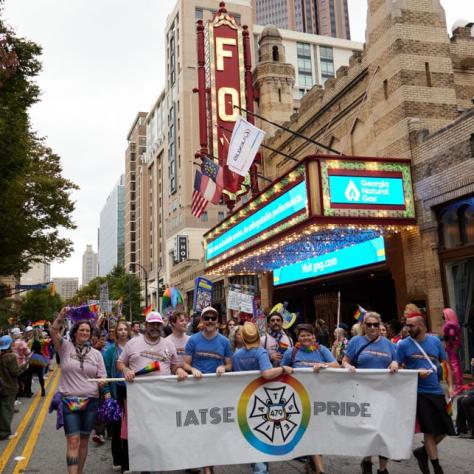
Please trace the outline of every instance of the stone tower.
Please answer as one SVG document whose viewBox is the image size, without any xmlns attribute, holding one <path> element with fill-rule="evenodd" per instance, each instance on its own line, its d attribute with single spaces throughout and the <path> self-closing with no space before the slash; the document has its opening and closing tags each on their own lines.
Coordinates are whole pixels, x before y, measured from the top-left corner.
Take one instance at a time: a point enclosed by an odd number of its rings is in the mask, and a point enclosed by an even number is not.
<svg viewBox="0 0 474 474">
<path fill-rule="evenodd" d="M 254 84 L 259 100 L 259 114 L 274 122 L 281 123 L 287 121 L 293 112 L 293 89 L 295 81 L 295 71 L 293 65 L 285 62 L 285 50 L 280 33 L 276 27 L 272 25 L 268 25 L 263 30 L 259 40 L 259 55 L 254 74 Z M 267 134 L 267 138 L 275 133 L 277 128 L 265 122 L 258 124 Z"/>
</svg>

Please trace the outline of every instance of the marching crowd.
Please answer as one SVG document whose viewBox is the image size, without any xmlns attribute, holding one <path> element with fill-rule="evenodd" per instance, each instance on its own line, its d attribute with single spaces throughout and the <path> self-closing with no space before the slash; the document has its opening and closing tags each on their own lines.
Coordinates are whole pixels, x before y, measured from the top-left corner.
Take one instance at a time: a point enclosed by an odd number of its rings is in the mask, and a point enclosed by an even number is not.
<svg viewBox="0 0 474 474">
<path fill-rule="evenodd" d="M 275 311 L 268 315 L 266 332 L 262 335 L 255 324 L 231 319 L 221 328 L 217 309 L 210 306 L 189 318 L 185 312 L 175 311 L 168 320 L 155 311 L 148 312 L 143 326 L 139 323 L 129 324 L 125 319 L 113 322 L 89 318 L 67 323 L 68 308 L 63 308 L 52 325 L 41 328 L 13 328 L 0 339 L 0 440 L 16 436 L 11 431 L 12 416 L 22 397 L 32 397 L 32 376 L 37 377 L 41 387 L 41 396 L 45 395 L 44 380 L 55 356 L 61 368 L 58 390 L 53 399 L 50 410 L 57 410 L 57 427 L 64 427 L 67 443 L 66 461 L 68 474 L 82 473 L 87 456 L 90 435 L 97 444 L 104 444 L 107 436 L 111 438 L 113 470 L 129 473 L 128 448 L 127 383 L 133 383 L 136 377 L 151 375 L 176 375 L 178 382 L 191 375 L 200 379 L 204 373 L 220 375 L 230 371 L 260 371 L 262 377 L 271 380 L 283 374 L 291 374 L 295 368 L 312 368 L 316 374 L 328 367 L 346 369 L 348 376 L 357 369 L 374 368 L 388 369 L 392 374 L 402 368 L 419 370 L 417 398 L 416 431 L 423 433 L 423 444 L 413 451 L 422 474 L 444 473 L 439 463 L 437 446 L 445 436 L 466 433 L 474 434 L 474 391 L 463 383 L 456 346 L 459 338 L 454 311 L 448 308 L 443 311 L 443 337 L 428 333 L 424 315 L 416 306 L 408 304 L 402 322 L 395 320 L 385 324 L 378 313 L 367 312 L 360 323 L 355 324 L 350 331 L 343 323 L 336 327 L 332 338 L 324 320 L 318 320 L 313 324 L 298 324 L 292 332 L 283 330 L 283 315 Z M 457 398 L 456 430 L 454 426 L 441 382 L 443 370 L 449 399 Z M 316 453 L 306 461 L 319 474 L 324 473 L 323 457 Z M 372 457 L 365 457 L 361 463 L 362 474 L 373 473 Z M 379 459 L 377 473 L 387 474 L 388 459 L 375 452 Z M 268 462 L 251 465 L 254 473 L 268 473 Z M 212 473 L 212 466 L 203 467 L 205 473 Z"/>
</svg>

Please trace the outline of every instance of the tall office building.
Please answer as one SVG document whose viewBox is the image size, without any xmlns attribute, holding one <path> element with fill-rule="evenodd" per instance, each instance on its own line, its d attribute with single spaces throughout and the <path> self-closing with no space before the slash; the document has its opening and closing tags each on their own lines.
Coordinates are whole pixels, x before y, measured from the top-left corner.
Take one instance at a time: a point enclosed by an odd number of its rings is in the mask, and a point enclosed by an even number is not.
<svg viewBox="0 0 474 474">
<path fill-rule="evenodd" d="M 86 285 L 93 279 L 98 276 L 98 255 L 93 250 L 91 245 L 87 245 L 82 260 L 82 286 Z"/>
<path fill-rule="evenodd" d="M 347 0 L 252 0 L 252 4 L 254 11 L 254 22 L 260 25 L 266 25 L 271 24 L 279 28 L 345 39 L 350 39 L 350 30 Z"/>
<path fill-rule="evenodd" d="M 67 300 L 75 296 L 79 286 L 79 278 L 64 278 L 56 277 L 51 280 L 55 283 L 56 292 L 63 300 Z"/>
<path fill-rule="evenodd" d="M 113 268 L 117 264 L 124 265 L 125 227 L 125 178 L 122 174 L 120 179 L 114 187 L 107 199 L 105 204 L 100 214 L 100 221 L 98 235 L 98 273 L 101 277 L 107 275 Z"/>
<path fill-rule="evenodd" d="M 27 272 L 21 275 L 20 282 L 23 285 L 32 285 L 44 283 L 49 283 L 51 278 L 50 271 L 50 263 L 39 262 L 33 264 Z"/>
</svg>

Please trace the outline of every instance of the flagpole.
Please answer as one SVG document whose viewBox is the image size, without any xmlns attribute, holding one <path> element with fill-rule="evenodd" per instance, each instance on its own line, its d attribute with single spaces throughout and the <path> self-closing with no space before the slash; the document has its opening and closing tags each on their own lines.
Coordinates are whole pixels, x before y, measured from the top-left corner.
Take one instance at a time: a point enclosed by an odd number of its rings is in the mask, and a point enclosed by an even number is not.
<svg viewBox="0 0 474 474">
<path fill-rule="evenodd" d="M 340 310 L 341 294 L 339 290 L 338 295 L 338 299 L 337 316 L 337 327 L 339 327 L 340 321 Z"/>
<path fill-rule="evenodd" d="M 335 153 L 339 155 L 344 156 L 344 154 L 339 151 L 332 148 L 317 141 L 307 137 L 299 133 L 281 125 L 271 121 L 255 113 L 236 105 L 233 107 L 251 114 L 260 119 L 274 126 L 294 135 L 329 151 Z"/>
</svg>

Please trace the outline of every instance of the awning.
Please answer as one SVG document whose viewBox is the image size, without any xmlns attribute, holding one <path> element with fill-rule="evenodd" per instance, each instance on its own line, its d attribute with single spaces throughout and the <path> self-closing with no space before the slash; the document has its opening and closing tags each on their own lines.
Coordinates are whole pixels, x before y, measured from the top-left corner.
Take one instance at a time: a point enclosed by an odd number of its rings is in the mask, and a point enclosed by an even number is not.
<svg viewBox="0 0 474 474">
<path fill-rule="evenodd" d="M 341 157 L 314 155 L 305 158 L 284 176 L 278 179 L 222 222 L 204 235 L 205 247 L 206 273 L 213 274 L 258 273 L 283 267 L 373 240 L 380 236 L 399 232 L 403 228 L 416 225 L 410 165 L 408 160 L 393 158 Z"/>
</svg>

